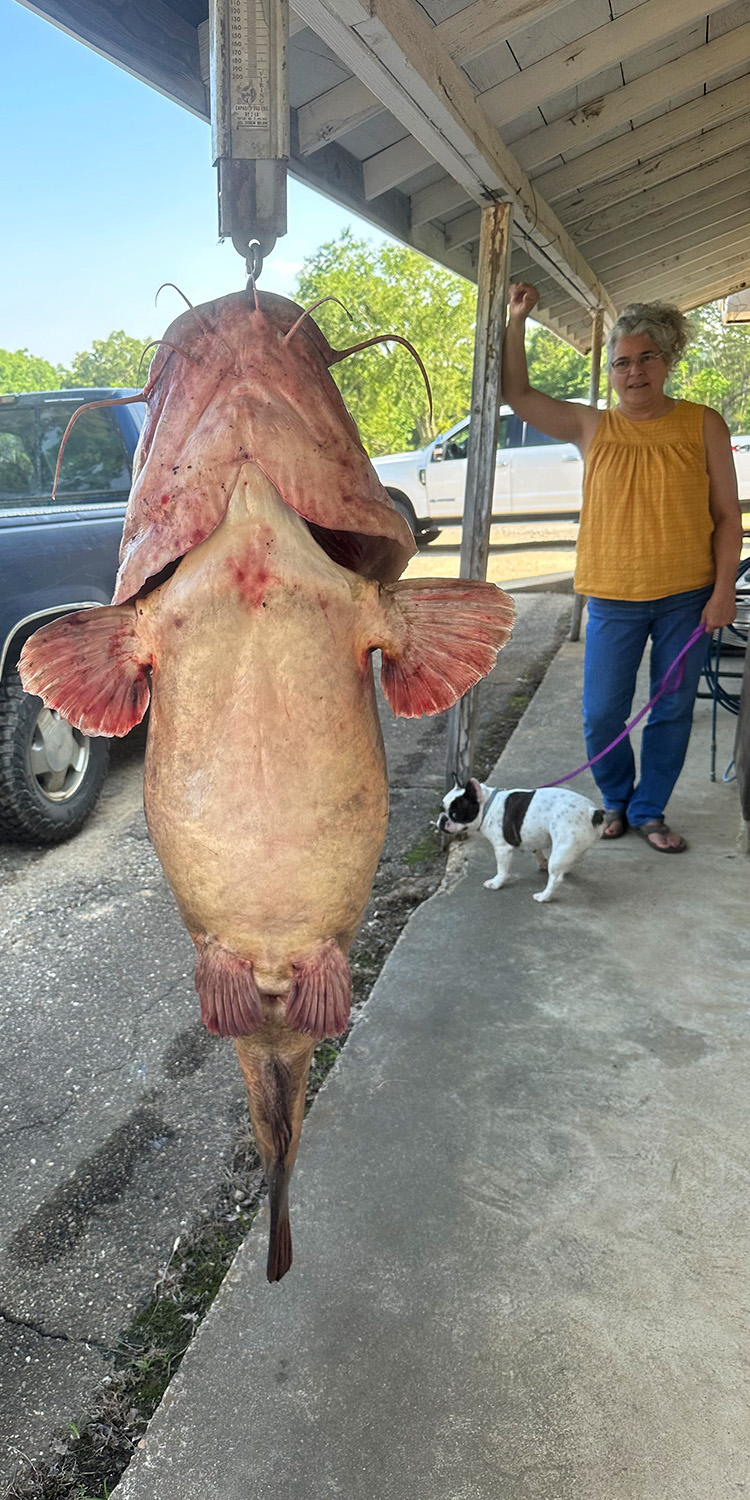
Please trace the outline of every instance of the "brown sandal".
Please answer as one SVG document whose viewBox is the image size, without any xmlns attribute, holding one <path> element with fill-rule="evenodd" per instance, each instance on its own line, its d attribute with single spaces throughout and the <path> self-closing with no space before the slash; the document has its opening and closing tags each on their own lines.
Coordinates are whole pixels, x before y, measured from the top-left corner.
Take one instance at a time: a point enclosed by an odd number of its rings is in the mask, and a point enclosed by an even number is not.
<svg viewBox="0 0 750 1500">
<path fill-rule="evenodd" d="M 625 811 L 613 809 L 604 809 L 604 831 L 602 836 L 604 840 L 611 841 L 623 837 L 627 831 L 628 825 Z"/>
<path fill-rule="evenodd" d="M 636 834 L 643 838 L 655 852 L 667 854 L 677 854 L 685 851 L 688 847 L 686 840 L 678 835 L 679 843 L 675 845 L 661 846 L 652 842 L 654 834 L 665 835 L 673 832 L 662 818 L 650 820 L 642 825 L 632 825 Z"/>
</svg>

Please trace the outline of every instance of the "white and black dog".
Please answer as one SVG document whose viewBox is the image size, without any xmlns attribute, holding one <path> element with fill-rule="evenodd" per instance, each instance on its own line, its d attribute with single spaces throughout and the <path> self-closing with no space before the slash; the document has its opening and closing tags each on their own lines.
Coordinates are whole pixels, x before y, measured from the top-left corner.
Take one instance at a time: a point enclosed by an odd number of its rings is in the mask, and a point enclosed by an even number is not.
<svg viewBox="0 0 750 1500">
<path fill-rule="evenodd" d="M 484 882 L 486 888 L 496 890 L 506 884 L 514 849 L 518 848 L 535 853 L 539 867 L 549 874 L 544 891 L 533 893 L 537 902 L 548 901 L 568 870 L 603 833 L 605 813 L 586 798 L 563 788 L 553 788 L 504 790 L 480 783 L 473 777 L 465 787 L 456 786 L 443 797 L 444 811 L 438 816 L 438 828 L 448 833 L 481 832 L 493 846 L 497 864 L 496 876 Z"/>
</svg>

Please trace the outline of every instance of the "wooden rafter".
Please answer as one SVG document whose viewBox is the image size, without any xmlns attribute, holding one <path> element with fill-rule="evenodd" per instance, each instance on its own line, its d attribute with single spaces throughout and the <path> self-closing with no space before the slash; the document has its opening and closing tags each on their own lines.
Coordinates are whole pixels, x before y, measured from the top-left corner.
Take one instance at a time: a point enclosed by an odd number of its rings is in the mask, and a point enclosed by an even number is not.
<svg viewBox="0 0 750 1500">
<path fill-rule="evenodd" d="M 698 207 L 711 208 L 744 193 L 750 186 L 750 144 L 730 156 L 705 164 L 652 189 L 646 189 L 579 223 L 576 234 L 577 243 L 587 245 L 587 255 L 612 243 L 624 243 L 661 227 L 665 230 Z"/>
<path fill-rule="evenodd" d="M 658 149 L 648 158 L 600 182 L 588 183 L 561 200 L 560 211 L 569 226 L 584 218 L 588 223 L 603 222 L 608 210 L 645 190 L 651 190 L 664 183 L 664 193 L 672 191 L 672 183 L 679 180 L 682 174 L 705 164 L 720 171 L 723 158 L 726 176 L 734 171 L 735 153 L 750 142 L 750 113 L 746 111 L 729 121 L 693 137 L 672 148 Z"/>
<path fill-rule="evenodd" d="M 707 85 L 736 67 L 738 56 L 750 55 L 750 22 L 707 44 L 699 46 L 685 55 L 586 105 L 564 119 L 532 132 L 516 145 L 515 152 L 521 165 L 528 170 L 581 147 L 589 149 L 615 128 L 665 105 L 689 90 Z"/>
<path fill-rule="evenodd" d="M 494 197 L 508 197 L 514 203 L 516 226 L 528 237 L 529 253 L 547 265 L 575 299 L 593 307 L 602 305 L 613 315 L 613 304 L 561 224 L 538 194 L 475 102 L 472 86 L 435 37 L 435 30 L 411 0 L 343 0 L 296 0 L 297 11 L 431 154 L 476 203 L 484 205 Z"/>
<path fill-rule="evenodd" d="M 534 177 L 534 186 L 551 201 L 562 199 L 569 191 L 594 183 L 663 152 L 672 145 L 677 145 L 737 116 L 747 121 L 750 90 L 748 77 L 744 76 L 631 130 L 618 135 L 616 139 L 590 150 L 561 166 Z"/>
<path fill-rule="evenodd" d="M 494 123 L 502 125 L 526 113 L 531 103 L 540 106 L 564 91 L 579 86 L 600 72 L 656 45 L 674 32 L 718 9 L 725 0 L 646 0 L 642 4 L 580 37 L 480 94 L 479 101 Z"/>
<path fill-rule="evenodd" d="M 569 0 L 476 0 L 455 15 L 437 23 L 433 31 L 452 60 L 460 66 L 526 27 L 560 9 Z M 384 109 L 380 99 L 357 79 L 355 88 L 347 89 L 345 84 L 338 84 L 315 99 L 300 112 L 300 150 L 306 155 L 316 150 L 327 141 L 344 135 Z M 415 171 L 431 162 L 431 155 L 422 147 L 420 162 Z M 404 176 L 391 179 L 379 191 L 395 186 L 413 173 L 407 172 Z"/>
</svg>

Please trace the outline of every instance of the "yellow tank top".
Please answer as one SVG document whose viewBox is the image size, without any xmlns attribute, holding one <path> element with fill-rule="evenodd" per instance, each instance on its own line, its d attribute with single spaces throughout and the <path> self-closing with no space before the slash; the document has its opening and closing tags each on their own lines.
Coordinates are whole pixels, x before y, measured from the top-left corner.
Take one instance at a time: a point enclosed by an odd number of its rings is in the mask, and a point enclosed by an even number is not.
<svg viewBox="0 0 750 1500">
<path fill-rule="evenodd" d="M 578 593 L 609 599 L 649 600 L 709 585 L 715 580 L 712 547 L 713 522 L 709 510 L 709 483 L 703 434 L 704 406 L 680 400 L 671 412 L 660 418 L 641 422 L 627 419 L 618 408 L 602 413 L 585 460 L 582 508 L 574 585 Z"/>
</svg>

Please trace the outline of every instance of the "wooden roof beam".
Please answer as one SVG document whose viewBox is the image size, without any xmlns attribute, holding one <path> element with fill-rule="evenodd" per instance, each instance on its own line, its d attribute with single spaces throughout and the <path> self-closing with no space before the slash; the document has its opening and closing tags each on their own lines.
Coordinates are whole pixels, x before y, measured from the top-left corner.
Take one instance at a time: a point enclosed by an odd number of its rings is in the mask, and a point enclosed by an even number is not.
<svg viewBox="0 0 750 1500">
<path fill-rule="evenodd" d="M 369 200 L 378 197 L 383 192 L 400 185 L 432 164 L 432 155 L 410 135 L 402 140 L 375 154 L 364 162 L 363 167 L 365 197 Z"/>
<path fill-rule="evenodd" d="M 612 211 L 616 210 L 613 222 L 620 222 L 619 209 L 625 200 L 631 200 L 638 194 L 647 192 L 654 195 L 659 188 L 666 198 L 673 190 L 673 180 L 678 181 L 683 173 L 702 167 L 729 175 L 733 175 L 735 154 L 746 148 L 750 139 L 750 112 L 746 112 L 673 148 L 665 150 L 602 182 L 589 185 L 568 196 L 559 206 L 568 226 L 585 218 L 588 228 L 598 223 L 605 227 L 612 223 Z M 631 211 L 637 212 L 637 206 L 631 203 Z M 659 201 L 652 195 L 650 201 L 654 203 Z"/>
<path fill-rule="evenodd" d="M 478 241 L 481 223 L 481 211 L 474 207 L 468 212 L 449 222 L 445 226 L 446 245 L 452 247 Z"/>
<path fill-rule="evenodd" d="M 739 256 L 723 269 L 720 275 L 715 268 L 703 268 L 681 286 L 678 295 L 671 281 L 649 283 L 642 295 L 640 287 L 635 287 L 619 301 L 623 307 L 630 301 L 655 300 L 667 300 L 675 302 L 684 311 L 709 303 L 750 285 L 750 253 Z"/>
<path fill-rule="evenodd" d="M 635 197 L 613 206 L 611 210 L 581 222 L 576 234 L 576 243 L 586 245 L 586 255 L 593 255 L 618 243 L 631 242 L 661 227 L 665 230 L 694 212 L 694 205 L 699 208 L 720 208 L 738 197 L 742 202 L 750 186 L 747 175 L 750 170 L 750 146 L 737 153 L 684 174 L 655 189 L 643 191 Z"/>
<path fill-rule="evenodd" d="M 382 112 L 383 105 L 357 77 L 350 77 L 297 109 L 300 153 L 304 156 L 310 155 L 332 141 L 339 139 L 353 129 Z"/>
<path fill-rule="evenodd" d="M 462 185 L 449 178 L 445 178 L 415 193 L 410 199 L 412 228 L 415 228 L 471 201 L 469 193 Z"/>
<path fill-rule="evenodd" d="M 591 147 L 613 129 L 664 105 L 691 89 L 708 84 L 735 68 L 739 57 L 750 55 L 750 22 L 733 30 L 713 41 L 695 48 L 683 56 L 585 105 L 572 115 L 530 133 L 513 148 L 523 169 L 529 170 L 581 146 Z"/>
<path fill-rule="evenodd" d="M 440 43 L 459 66 L 520 30 L 560 8 L 569 0 L 476 0 L 454 16 L 436 24 L 433 29 Z M 384 107 L 360 80 L 346 80 L 300 109 L 300 149 L 304 155 L 312 153 L 328 141 L 341 137 L 375 114 L 382 112 Z M 376 190 L 368 185 L 367 196 L 372 197 L 407 180 L 414 172 L 408 170 L 403 177 L 393 176 L 395 157 L 390 164 L 380 162 L 380 171 L 387 174 L 385 185 Z M 424 152 L 420 166 L 430 165 L 431 156 Z M 307 24 L 298 18 L 298 25 Z"/>
<path fill-rule="evenodd" d="M 389 110 L 480 207 L 495 198 L 509 197 L 514 204 L 516 226 L 528 236 L 530 254 L 543 262 L 578 302 L 613 310 L 609 296 L 576 248 L 560 221 L 539 196 L 477 104 L 469 82 L 435 37 L 435 30 L 412 0 L 295 0 L 297 12 Z"/>
<path fill-rule="evenodd" d="M 738 242 L 735 254 L 725 255 L 722 266 L 717 266 L 715 258 L 710 254 L 678 270 L 661 268 L 651 276 L 643 274 L 625 280 L 618 287 L 616 293 L 617 306 L 620 310 L 630 302 L 665 299 L 685 308 L 726 295 L 732 290 L 750 281 L 750 241 L 746 244 Z M 564 316 L 565 302 L 561 298 L 549 305 L 552 316 Z"/>
<path fill-rule="evenodd" d="M 696 299 L 681 302 L 682 311 L 688 312 L 712 302 L 732 295 L 736 292 L 746 289 L 750 284 L 750 264 L 744 274 L 743 279 L 735 281 L 729 284 L 722 283 L 712 288 L 702 288 L 699 293 L 690 293 L 690 297 Z"/>
<path fill-rule="evenodd" d="M 743 194 L 743 201 L 734 200 L 726 206 L 724 217 L 716 207 L 685 218 L 683 222 L 673 225 L 671 232 L 658 228 L 637 241 L 614 244 L 605 252 L 595 257 L 599 274 L 615 277 L 631 264 L 637 268 L 649 264 L 670 254 L 686 254 L 708 243 L 719 245 L 731 242 L 732 235 L 741 235 L 746 226 L 750 226 L 750 185 Z"/>
<path fill-rule="evenodd" d="M 692 249 L 658 258 L 631 263 L 620 273 L 613 273 L 611 284 L 613 294 L 621 303 L 623 294 L 630 296 L 631 290 L 656 285 L 667 285 L 671 279 L 674 296 L 679 294 L 681 284 L 694 276 L 704 268 L 709 271 L 712 281 L 721 272 L 725 263 L 737 264 L 738 257 L 745 257 L 746 261 L 750 252 L 750 224 L 746 224 L 743 229 L 717 238 Z M 637 298 L 641 300 L 640 289 Z"/>
<path fill-rule="evenodd" d="M 720 8 L 726 0 L 647 0 L 635 8 L 593 30 L 482 93 L 478 100 L 495 124 L 502 125 L 526 113 L 532 103 L 540 106 L 569 88 L 578 86 L 605 69 L 657 44 L 672 34 Z"/>
<path fill-rule="evenodd" d="M 657 118 L 632 130 L 621 133 L 616 139 L 593 149 L 558 167 L 534 177 L 534 185 L 549 201 L 558 201 L 573 189 L 580 190 L 583 185 L 592 184 L 660 154 L 669 147 L 683 142 L 737 116 L 748 116 L 749 78 L 745 76 L 663 114 Z"/>
<path fill-rule="evenodd" d="M 197 29 L 181 18 L 162 0 L 130 0 L 129 5 L 97 5 L 85 0 L 20 0 L 26 7 L 170 99 L 204 119 L 209 117 L 207 92 L 201 75 Z"/>
</svg>

